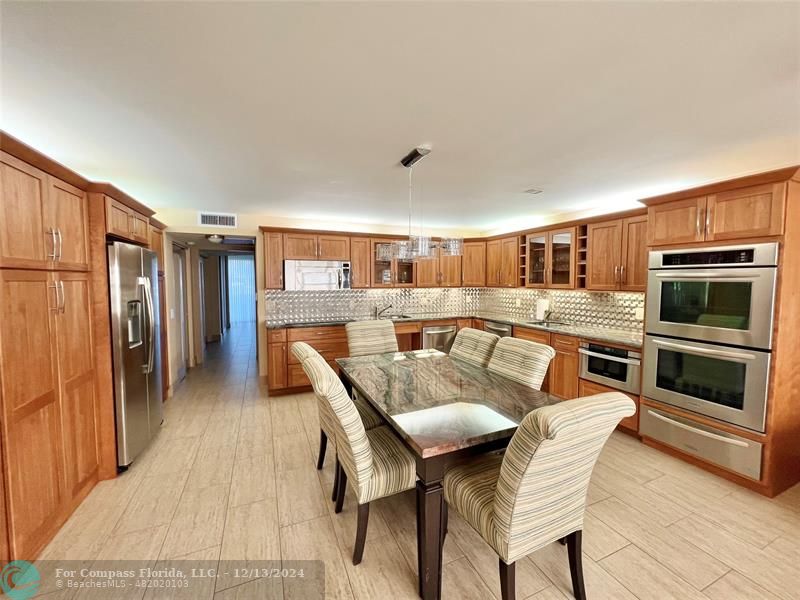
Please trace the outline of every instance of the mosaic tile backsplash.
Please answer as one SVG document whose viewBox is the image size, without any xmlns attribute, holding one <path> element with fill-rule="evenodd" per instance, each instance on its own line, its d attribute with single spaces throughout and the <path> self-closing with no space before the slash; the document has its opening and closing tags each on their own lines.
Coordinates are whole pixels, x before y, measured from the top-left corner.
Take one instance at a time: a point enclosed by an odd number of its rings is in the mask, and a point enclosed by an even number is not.
<svg viewBox="0 0 800 600">
<path fill-rule="evenodd" d="M 446 315 L 468 315 L 482 313 L 501 313 L 512 317 L 526 319 L 532 317 L 537 299 L 548 298 L 553 316 L 574 324 L 600 326 L 634 330 L 641 329 L 641 322 L 636 319 L 636 308 L 644 309 L 644 294 L 640 293 L 539 290 L 519 288 L 515 289 L 489 288 L 437 288 L 429 289 L 414 288 L 410 289 L 387 289 L 319 291 L 287 291 L 269 290 L 265 292 L 268 325 L 370 318 L 376 309 L 392 304 L 389 313 L 407 314 L 430 313 Z"/>
</svg>

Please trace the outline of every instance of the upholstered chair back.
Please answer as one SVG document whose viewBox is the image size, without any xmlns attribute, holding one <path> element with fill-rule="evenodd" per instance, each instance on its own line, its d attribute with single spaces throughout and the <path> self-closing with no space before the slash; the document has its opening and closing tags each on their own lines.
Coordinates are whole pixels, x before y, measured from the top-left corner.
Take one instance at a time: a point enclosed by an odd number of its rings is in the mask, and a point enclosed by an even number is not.
<svg viewBox="0 0 800 600">
<path fill-rule="evenodd" d="M 494 515 L 495 544 L 505 562 L 509 564 L 551 542 L 583 528 L 586 497 L 592 471 L 604 444 L 621 419 L 633 415 L 636 409 L 634 402 L 621 392 L 611 392 L 562 402 L 535 410 L 527 415 L 516 431 L 504 455 L 495 492 Z"/>
<path fill-rule="evenodd" d="M 398 352 L 398 345 L 393 322 L 386 320 L 377 320 L 358 321 L 347 323 L 345 327 L 349 346 L 349 356 L 354 357 L 394 352 Z"/>
<path fill-rule="evenodd" d="M 486 367 L 492 354 L 494 348 L 500 338 L 497 335 L 471 328 L 462 328 L 457 334 L 450 351 L 450 356 L 479 366 Z"/>
<path fill-rule="evenodd" d="M 550 346 L 522 339 L 510 337 L 504 337 L 499 340 L 495 346 L 488 364 L 488 369 L 503 376 L 535 389 L 540 390 L 550 362 L 555 357 L 555 350 Z"/>
</svg>

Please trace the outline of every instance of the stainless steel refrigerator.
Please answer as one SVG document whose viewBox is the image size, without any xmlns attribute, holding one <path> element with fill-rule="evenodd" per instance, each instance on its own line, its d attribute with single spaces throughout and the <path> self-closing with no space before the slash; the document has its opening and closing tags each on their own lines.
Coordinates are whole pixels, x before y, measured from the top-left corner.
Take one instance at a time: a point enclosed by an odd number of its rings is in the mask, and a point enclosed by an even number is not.
<svg viewBox="0 0 800 600">
<path fill-rule="evenodd" d="M 125 469 L 143 451 L 160 428 L 162 421 L 162 397 L 160 359 L 160 335 L 157 257 L 152 251 L 130 244 L 115 242 L 108 246 L 109 282 L 111 304 L 112 346 L 114 377 L 118 466 Z"/>
</svg>

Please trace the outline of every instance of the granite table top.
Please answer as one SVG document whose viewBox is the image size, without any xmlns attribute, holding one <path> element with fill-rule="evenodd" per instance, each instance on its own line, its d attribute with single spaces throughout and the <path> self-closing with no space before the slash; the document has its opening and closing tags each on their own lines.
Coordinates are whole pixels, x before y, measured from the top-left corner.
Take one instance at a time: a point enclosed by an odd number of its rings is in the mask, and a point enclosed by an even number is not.
<svg viewBox="0 0 800 600">
<path fill-rule="evenodd" d="M 559 398 L 523 385 L 478 366 L 451 357 L 438 351 L 430 349 L 350 358 L 336 359 L 342 374 L 406 442 L 423 459 L 511 437 L 524 417 L 532 410 L 560 402 Z"/>
</svg>

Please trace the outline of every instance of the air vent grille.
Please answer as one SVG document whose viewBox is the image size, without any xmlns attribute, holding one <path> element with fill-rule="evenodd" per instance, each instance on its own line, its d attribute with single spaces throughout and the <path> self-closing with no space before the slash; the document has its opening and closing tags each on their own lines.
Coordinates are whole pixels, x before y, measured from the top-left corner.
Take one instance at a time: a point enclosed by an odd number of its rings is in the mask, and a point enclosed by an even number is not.
<svg viewBox="0 0 800 600">
<path fill-rule="evenodd" d="M 215 227 L 236 228 L 237 226 L 237 215 L 230 213 L 216 213 L 200 212 L 198 215 L 198 225 L 203 226 Z"/>
</svg>

